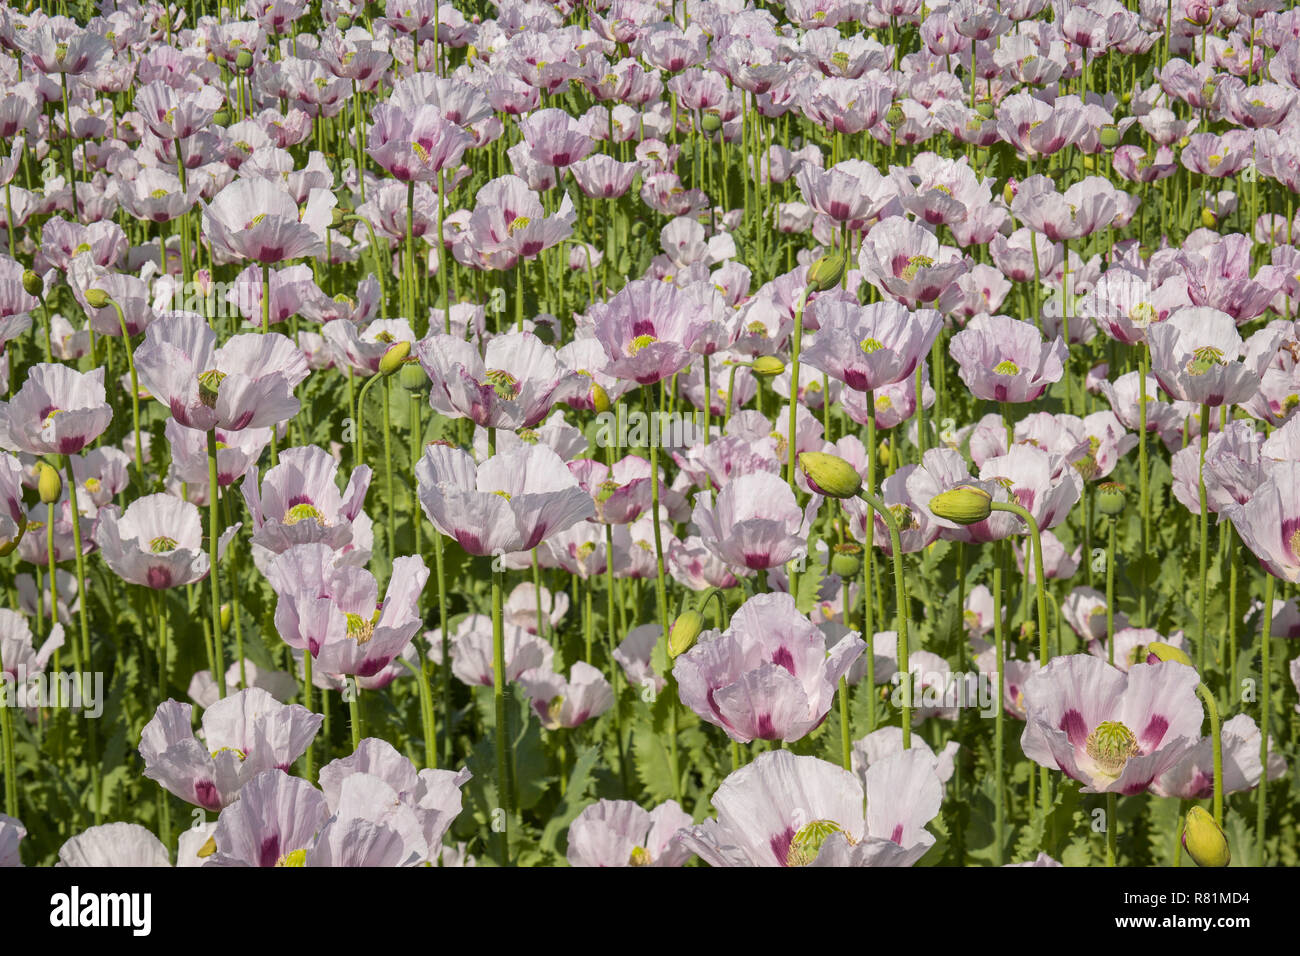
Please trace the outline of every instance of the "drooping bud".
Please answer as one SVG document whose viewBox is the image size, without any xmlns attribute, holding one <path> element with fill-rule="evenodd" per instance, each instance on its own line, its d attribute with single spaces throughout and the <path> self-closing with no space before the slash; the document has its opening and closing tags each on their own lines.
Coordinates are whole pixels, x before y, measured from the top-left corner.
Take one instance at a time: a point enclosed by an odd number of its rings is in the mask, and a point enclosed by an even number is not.
<svg viewBox="0 0 1300 956">
<path fill-rule="evenodd" d="M 814 490 L 828 497 L 843 499 L 856 497 L 862 488 L 862 478 L 856 469 L 847 460 L 835 455 L 817 452 L 805 452 L 798 456 L 799 465 L 809 484 Z"/>
<path fill-rule="evenodd" d="M 411 345 L 410 341 L 399 341 L 392 344 L 386 351 L 380 360 L 378 370 L 380 374 L 387 376 L 399 370 L 410 352 Z"/>
<path fill-rule="evenodd" d="M 594 410 L 602 414 L 608 412 L 611 407 L 611 402 L 607 392 L 599 383 L 593 381 L 590 392 L 590 397 Z"/>
<path fill-rule="evenodd" d="M 772 355 L 764 355 L 755 358 L 751 364 L 751 370 L 753 374 L 762 377 L 775 377 L 785 372 L 785 364 L 779 357 Z"/>
<path fill-rule="evenodd" d="M 44 285 L 40 276 L 32 270 L 25 270 L 22 275 L 22 285 L 25 291 L 30 295 L 35 296 L 39 296 L 43 293 Z"/>
<path fill-rule="evenodd" d="M 1097 499 L 1099 508 L 1103 514 L 1110 516 L 1116 516 L 1122 513 L 1126 504 L 1126 485 L 1116 482 L 1105 482 L 1098 486 Z"/>
<path fill-rule="evenodd" d="M 62 489 L 62 481 L 58 470 L 43 461 L 39 466 L 38 487 L 41 502 L 47 504 L 58 502 Z"/>
<path fill-rule="evenodd" d="M 1211 814 L 1203 808 L 1193 806 L 1187 815 L 1182 835 L 1183 846 L 1198 866 L 1218 868 L 1226 867 L 1230 863 L 1231 855 L 1226 836 Z"/>
<path fill-rule="evenodd" d="M 810 267 L 808 273 L 808 284 L 811 289 L 820 292 L 828 291 L 840 283 L 847 263 L 842 253 L 835 252 L 821 255 Z"/>
<path fill-rule="evenodd" d="M 1207 208 L 1202 208 L 1200 217 L 1202 224 L 1205 228 L 1212 229 L 1217 228 L 1217 217 L 1211 209 Z"/>
<path fill-rule="evenodd" d="M 1015 177 L 1010 177 L 1004 187 L 1002 195 L 1005 203 L 1010 206 L 1018 191 L 1019 182 Z"/>
<path fill-rule="evenodd" d="M 702 614 L 693 608 L 689 608 L 680 614 L 674 622 L 669 632 L 668 651 L 670 659 L 674 659 L 687 651 L 694 645 L 699 634 L 704 629 L 704 619 Z"/>
<path fill-rule="evenodd" d="M 937 517 L 963 525 L 975 524 L 988 518 L 991 512 L 992 497 L 988 492 L 979 487 L 967 485 L 954 488 L 933 497 L 929 503 L 930 511 Z"/>
<path fill-rule="evenodd" d="M 1146 663 L 1154 663 L 1168 661 L 1174 661 L 1189 666 L 1194 666 L 1189 656 L 1179 648 L 1165 642 L 1153 642 L 1146 646 L 1148 653 Z"/>
<path fill-rule="evenodd" d="M 106 307 L 109 303 L 110 299 L 108 294 L 104 290 L 96 288 L 91 288 L 84 291 L 85 302 L 93 308 L 100 309 Z"/>
</svg>

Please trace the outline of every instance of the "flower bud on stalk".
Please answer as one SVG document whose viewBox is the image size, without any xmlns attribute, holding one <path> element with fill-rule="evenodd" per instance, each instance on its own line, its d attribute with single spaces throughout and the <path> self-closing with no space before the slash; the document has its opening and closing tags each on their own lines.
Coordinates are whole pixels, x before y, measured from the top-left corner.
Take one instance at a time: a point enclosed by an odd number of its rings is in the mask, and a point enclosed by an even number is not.
<svg viewBox="0 0 1300 956">
<path fill-rule="evenodd" d="M 44 284 L 40 276 L 35 272 L 31 270 L 25 270 L 22 275 L 22 285 L 24 290 L 31 296 L 39 296 L 43 294 L 44 288 Z"/>
<path fill-rule="evenodd" d="M 1203 808 L 1194 806 L 1188 813 L 1182 835 L 1183 846 L 1198 866 L 1219 868 L 1228 866 L 1231 858 L 1229 846 L 1225 835 L 1210 813 Z"/>
<path fill-rule="evenodd" d="M 862 478 L 855 468 L 847 461 L 835 455 L 817 452 L 806 452 L 800 454 L 798 459 L 800 467 L 813 490 L 828 497 L 844 499 L 855 497 L 862 490 Z"/>
<path fill-rule="evenodd" d="M 221 605 L 220 609 L 219 620 L 221 630 L 223 634 L 228 631 L 232 622 L 232 610 L 229 602 Z"/>
<path fill-rule="evenodd" d="M 709 133 L 717 132 L 722 126 L 722 122 L 720 116 L 714 112 L 705 112 L 701 120 L 701 126 L 704 132 Z"/>
<path fill-rule="evenodd" d="M 411 343 L 407 341 L 394 342 L 386 351 L 379 362 L 379 373 L 386 376 L 391 375 L 400 369 L 410 352 Z"/>
<path fill-rule="evenodd" d="M 1112 149 L 1119 145 L 1121 137 L 1118 127 L 1112 124 L 1107 124 L 1100 127 L 1099 134 L 1099 140 L 1102 146 L 1108 149 Z"/>
<path fill-rule="evenodd" d="M 690 608 L 680 614 L 674 622 L 669 633 L 668 649 L 669 657 L 674 659 L 687 651 L 694 645 L 699 634 L 704 626 L 704 619 L 702 614 L 694 608 Z"/>
<path fill-rule="evenodd" d="M 1147 646 L 1148 654 L 1146 663 L 1155 663 L 1167 661 L 1174 661 L 1189 666 L 1194 666 L 1189 656 L 1179 648 L 1164 642 L 1153 642 Z"/>
<path fill-rule="evenodd" d="M 96 288 L 91 288 L 84 291 L 84 297 L 87 304 L 96 309 L 104 308 L 108 305 L 110 300 L 109 296 L 104 290 Z"/>
<path fill-rule="evenodd" d="M 39 466 L 38 487 L 41 502 L 47 504 L 56 502 L 60 497 L 62 490 L 62 481 L 58 470 L 46 463 L 41 462 Z"/>
<path fill-rule="evenodd" d="M 253 64 L 252 54 L 246 50 L 242 50 L 237 55 L 235 62 L 236 68 L 240 70 L 247 70 L 251 68 Z"/>
<path fill-rule="evenodd" d="M 762 377 L 775 377 L 785 372 L 785 363 L 778 357 L 771 355 L 766 355 L 755 358 L 750 367 L 754 375 Z"/>
<path fill-rule="evenodd" d="M 590 395 L 592 404 L 595 411 L 602 414 L 608 412 L 611 407 L 611 402 L 607 392 L 599 383 L 593 382 L 591 388 Z"/>
<path fill-rule="evenodd" d="M 937 517 L 963 525 L 975 524 L 988 518 L 991 513 L 992 496 L 986 491 L 974 486 L 960 486 L 935 496 L 930 500 L 929 509 Z"/>
<path fill-rule="evenodd" d="M 811 266 L 808 273 L 808 284 L 811 290 L 821 292 L 827 291 L 839 284 L 843 276 L 846 265 L 845 257 L 839 253 L 827 253 L 818 258 Z"/>
</svg>

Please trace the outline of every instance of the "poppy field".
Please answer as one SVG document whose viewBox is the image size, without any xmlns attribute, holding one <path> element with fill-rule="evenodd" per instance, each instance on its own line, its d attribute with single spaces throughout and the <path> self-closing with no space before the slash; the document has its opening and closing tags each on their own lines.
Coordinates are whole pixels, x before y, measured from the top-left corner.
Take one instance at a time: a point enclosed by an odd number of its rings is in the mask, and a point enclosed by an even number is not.
<svg viewBox="0 0 1300 956">
<path fill-rule="evenodd" d="M 1300 322 L 1300 14 L 1288 0 L 386 0 L 9 1 L 0 19 L 0 866 L 1200 866 L 1300 866 Z"/>
</svg>

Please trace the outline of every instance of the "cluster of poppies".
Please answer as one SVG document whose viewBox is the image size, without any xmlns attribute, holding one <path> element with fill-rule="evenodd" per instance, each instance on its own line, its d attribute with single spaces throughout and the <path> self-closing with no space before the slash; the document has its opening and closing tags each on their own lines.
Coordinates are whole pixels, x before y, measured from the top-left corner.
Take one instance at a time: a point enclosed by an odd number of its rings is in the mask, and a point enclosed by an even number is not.
<svg viewBox="0 0 1300 956">
<path fill-rule="evenodd" d="M 414 865 L 831 866 L 1300 863 L 1300 800 L 1279 785 L 1300 745 L 1300 664 L 1280 644 L 1300 635 L 1300 377 L 1300 13 L 1280 0 L 784 0 L 559 0 L 144 2 L 0 5 L 0 529 L 0 865 L 410 866 Z"/>
</svg>

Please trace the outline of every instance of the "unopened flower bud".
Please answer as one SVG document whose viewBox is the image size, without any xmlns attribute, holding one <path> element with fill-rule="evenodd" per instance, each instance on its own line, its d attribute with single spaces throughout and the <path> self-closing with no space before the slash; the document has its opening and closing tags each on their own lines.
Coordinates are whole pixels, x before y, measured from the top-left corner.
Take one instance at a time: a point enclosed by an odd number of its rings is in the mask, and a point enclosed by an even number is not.
<svg viewBox="0 0 1300 956">
<path fill-rule="evenodd" d="M 935 516 L 962 525 L 975 524 L 988 518 L 991 512 L 992 497 L 988 492 L 979 487 L 967 485 L 954 488 L 933 497 L 929 503 L 930 510 Z"/>
<path fill-rule="evenodd" d="M 674 659 L 687 651 L 695 644 L 696 640 L 704 625 L 703 615 L 697 610 L 690 608 L 680 614 L 674 622 L 669 633 L 668 649 L 669 657 Z"/>
<path fill-rule="evenodd" d="M 828 291 L 839 284 L 843 276 L 846 264 L 845 258 L 840 252 L 823 254 L 810 266 L 808 274 L 808 285 L 814 290 L 820 292 Z"/>
<path fill-rule="evenodd" d="M 1231 855 L 1226 836 L 1211 814 L 1201 807 L 1192 807 L 1187 815 L 1182 836 L 1183 846 L 1198 866 L 1220 868 L 1225 867 L 1230 863 Z"/>
<path fill-rule="evenodd" d="M 1206 228 L 1213 229 L 1217 227 L 1218 220 L 1214 212 L 1208 208 L 1202 208 L 1200 217 L 1202 225 Z"/>
<path fill-rule="evenodd" d="M 96 288 L 91 288 L 84 291 L 84 297 L 87 304 L 93 308 L 100 309 L 106 307 L 109 303 L 110 299 L 108 294 L 104 290 Z"/>
<path fill-rule="evenodd" d="M 755 358 L 751 365 L 752 374 L 762 377 L 774 377 L 781 374 L 785 371 L 785 364 L 779 357 L 771 355 L 766 355 Z"/>
<path fill-rule="evenodd" d="M 22 285 L 24 290 L 31 296 L 41 296 L 44 290 L 44 284 L 40 276 L 32 270 L 25 270 L 22 275 Z"/>
<path fill-rule="evenodd" d="M 1126 486 L 1117 482 L 1104 482 L 1098 487 L 1097 500 L 1099 508 L 1103 514 L 1110 516 L 1116 516 L 1122 513 L 1126 504 Z"/>
<path fill-rule="evenodd" d="M 1015 197 L 1018 191 L 1019 182 L 1016 178 L 1010 177 L 1004 187 L 1002 195 L 1005 203 L 1009 206 Z"/>
<path fill-rule="evenodd" d="M 602 414 L 608 412 L 611 407 L 611 402 L 607 392 L 599 383 L 593 381 L 590 392 L 590 397 L 594 410 Z"/>
<path fill-rule="evenodd" d="M 799 465 L 811 488 L 815 491 L 829 497 L 844 499 L 856 497 L 862 488 L 862 479 L 856 468 L 846 460 L 836 455 L 817 452 L 805 452 L 798 456 Z"/>
<path fill-rule="evenodd" d="M 387 376 L 397 371 L 410 353 L 411 345 L 410 341 L 398 341 L 391 344 L 380 360 L 378 370 L 380 374 Z"/>
<path fill-rule="evenodd" d="M 46 463 L 42 462 L 39 464 L 38 487 L 41 502 L 47 504 L 58 501 L 62 490 L 62 481 L 58 470 Z"/>
<path fill-rule="evenodd" d="M 1194 666 L 1189 656 L 1179 648 L 1165 642 L 1153 642 L 1147 645 L 1148 654 L 1146 663 L 1154 663 L 1172 661 L 1189 666 Z"/>
<path fill-rule="evenodd" d="M 220 606 L 219 617 L 219 622 L 222 633 L 226 633 L 229 629 L 232 622 L 232 611 L 230 603 L 225 603 Z"/>
</svg>

